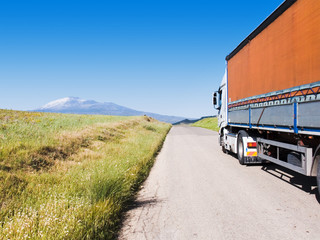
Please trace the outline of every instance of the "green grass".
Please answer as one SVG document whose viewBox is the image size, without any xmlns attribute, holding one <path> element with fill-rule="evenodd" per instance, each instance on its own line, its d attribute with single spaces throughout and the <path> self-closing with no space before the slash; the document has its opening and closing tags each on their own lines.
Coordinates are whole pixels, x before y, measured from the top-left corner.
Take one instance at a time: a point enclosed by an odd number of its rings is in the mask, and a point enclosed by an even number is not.
<svg viewBox="0 0 320 240">
<path fill-rule="evenodd" d="M 121 221 L 121 216 L 127 204 L 132 198 L 140 185 L 147 177 L 156 155 L 161 147 L 170 126 L 147 117 L 123 117 L 37 113 L 0 110 L 0 234 L 0 239 L 114 239 L 117 235 Z"/>
<path fill-rule="evenodd" d="M 196 122 L 192 124 L 192 126 L 205 128 L 208 129 L 215 131 L 219 131 L 218 122 L 218 121 L 216 117 L 211 117 L 213 118 L 205 118 Z"/>
</svg>

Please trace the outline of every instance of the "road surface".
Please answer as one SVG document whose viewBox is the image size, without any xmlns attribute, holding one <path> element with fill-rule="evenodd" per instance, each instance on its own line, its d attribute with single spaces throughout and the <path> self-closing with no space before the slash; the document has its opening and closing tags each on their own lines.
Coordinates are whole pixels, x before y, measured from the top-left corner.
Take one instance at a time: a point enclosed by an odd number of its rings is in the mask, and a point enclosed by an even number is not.
<svg viewBox="0 0 320 240">
<path fill-rule="evenodd" d="M 233 155 L 223 154 L 217 140 L 217 133 L 205 129 L 186 126 L 174 126 L 169 133 L 149 177 L 138 195 L 137 200 L 127 214 L 119 239 L 124 240 L 160 240 L 219 239 L 320 239 L 320 207 L 315 179 L 302 176 L 272 164 L 253 166 L 241 166 Z"/>
</svg>

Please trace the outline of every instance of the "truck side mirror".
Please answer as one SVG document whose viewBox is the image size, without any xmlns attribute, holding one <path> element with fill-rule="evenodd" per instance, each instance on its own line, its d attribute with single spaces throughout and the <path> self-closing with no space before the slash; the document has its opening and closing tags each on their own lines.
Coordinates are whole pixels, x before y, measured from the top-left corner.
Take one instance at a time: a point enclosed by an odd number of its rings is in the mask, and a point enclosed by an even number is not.
<svg viewBox="0 0 320 240">
<path fill-rule="evenodd" d="M 216 106 L 217 104 L 217 93 L 216 91 L 213 95 L 213 105 Z"/>
<path fill-rule="evenodd" d="M 220 110 L 220 103 L 219 99 L 220 95 L 219 92 L 214 92 L 213 97 L 213 104 L 215 109 Z"/>
</svg>

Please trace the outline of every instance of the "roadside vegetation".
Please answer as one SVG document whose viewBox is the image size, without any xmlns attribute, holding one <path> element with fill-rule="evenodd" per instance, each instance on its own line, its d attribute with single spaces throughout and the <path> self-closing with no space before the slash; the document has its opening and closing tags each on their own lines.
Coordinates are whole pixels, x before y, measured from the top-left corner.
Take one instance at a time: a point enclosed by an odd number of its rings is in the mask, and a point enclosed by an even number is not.
<svg viewBox="0 0 320 240">
<path fill-rule="evenodd" d="M 0 239 L 114 239 L 119 229 L 122 213 L 138 188 L 147 176 L 157 153 L 161 147 L 166 135 L 170 128 L 169 124 L 162 123 L 148 117 L 126 117 L 40 113 L 0 110 Z"/>
<path fill-rule="evenodd" d="M 192 124 L 192 126 L 205 128 L 208 129 L 215 131 L 219 131 L 218 123 L 218 119 L 216 117 L 213 117 L 209 118 L 205 118 L 198 121 Z"/>
</svg>

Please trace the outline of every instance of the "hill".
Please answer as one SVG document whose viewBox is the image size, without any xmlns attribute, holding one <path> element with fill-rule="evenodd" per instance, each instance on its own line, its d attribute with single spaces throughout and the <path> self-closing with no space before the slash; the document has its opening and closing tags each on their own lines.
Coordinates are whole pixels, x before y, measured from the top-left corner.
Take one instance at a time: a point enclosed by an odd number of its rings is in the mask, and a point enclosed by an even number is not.
<svg viewBox="0 0 320 240">
<path fill-rule="evenodd" d="M 145 116 L 139 117 L 127 117 L 92 115 L 61 114 L 0 110 L 0 220 L 1 224 L 0 233 L 0 239 L 115 239 L 117 231 L 120 225 L 121 214 L 141 183 L 147 176 L 152 165 L 156 154 L 161 147 L 170 125 Z"/>
<path fill-rule="evenodd" d="M 186 119 L 183 117 L 171 116 L 135 110 L 122 106 L 116 104 L 111 102 L 105 102 L 103 103 L 92 100 L 86 100 L 75 97 L 65 97 L 67 98 L 62 98 L 48 103 L 41 107 L 37 109 L 31 111 L 44 112 L 62 113 L 79 114 L 104 115 L 119 116 L 141 116 L 146 115 L 161 121 L 169 123 L 174 123 Z"/>
<path fill-rule="evenodd" d="M 200 127 L 208 129 L 215 131 L 219 131 L 218 121 L 217 117 L 206 117 L 192 124 L 192 126 Z"/>
<path fill-rule="evenodd" d="M 206 116 L 202 117 L 198 119 L 185 119 L 181 121 L 175 123 L 172 125 L 187 124 L 192 124 L 200 121 L 204 119 L 210 118 L 214 118 L 217 116 Z"/>
</svg>

